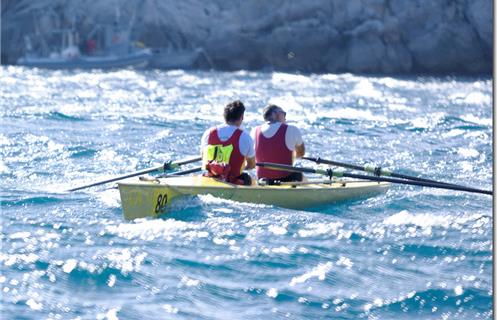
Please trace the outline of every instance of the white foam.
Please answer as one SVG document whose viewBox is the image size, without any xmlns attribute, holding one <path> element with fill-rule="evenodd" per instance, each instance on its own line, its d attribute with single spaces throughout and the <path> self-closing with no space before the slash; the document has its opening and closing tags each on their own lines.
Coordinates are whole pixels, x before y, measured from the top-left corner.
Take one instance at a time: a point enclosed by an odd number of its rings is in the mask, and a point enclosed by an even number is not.
<svg viewBox="0 0 498 320">
<path fill-rule="evenodd" d="M 119 208 L 121 205 L 119 191 L 115 189 L 106 189 L 108 190 L 101 191 L 97 191 L 97 196 L 98 200 L 108 207 L 115 208 Z"/>
<path fill-rule="evenodd" d="M 177 314 L 179 310 L 179 309 L 169 304 L 165 304 L 164 303 L 163 308 L 165 311 L 166 312 L 172 314 Z"/>
<path fill-rule="evenodd" d="M 307 224 L 305 228 L 298 231 L 298 235 L 301 237 L 310 237 L 317 236 L 325 234 L 332 235 L 338 235 L 339 231 L 344 225 L 343 223 L 339 222 L 322 223 L 316 222 L 318 223 L 313 223 Z"/>
<path fill-rule="evenodd" d="M 462 147 L 457 149 L 459 150 L 457 151 L 460 156 L 467 158 L 474 158 L 479 156 L 479 152 L 475 149 L 471 148 L 464 148 Z"/>
<path fill-rule="evenodd" d="M 121 124 L 113 123 L 115 124 L 110 124 L 105 127 L 106 130 L 111 131 L 116 131 L 121 129 L 124 128 L 124 125 L 120 123 Z"/>
<path fill-rule="evenodd" d="M 39 260 L 39 256 L 33 253 L 25 254 L 10 254 L 12 255 L 0 253 L 0 261 L 4 261 L 4 265 L 7 266 L 11 266 L 15 264 L 25 263 L 26 264 L 32 264 Z"/>
<path fill-rule="evenodd" d="M 288 248 L 284 246 L 282 246 L 275 248 L 271 249 L 272 254 L 273 253 L 282 254 L 290 254 L 292 251 Z"/>
<path fill-rule="evenodd" d="M 103 255 L 106 259 L 110 261 L 110 266 L 119 269 L 124 273 L 135 271 L 139 271 L 144 259 L 148 254 L 144 252 L 140 253 L 136 253 L 135 250 L 131 250 L 127 248 L 124 249 L 113 249 L 107 250 L 105 254 L 100 253 L 100 255 Z"/>
<path fill-rule="evenodd" d="M 381 84 L 391 89 L 394 88 L 398 88 L 402 87 L 406 89 L 410 89 L 415 88 L 417 84 L 415 81 L 401 80 L 389 77 L 385 77 L 377 80 L 377 83 Z"/>
<path fill-rule="evenodd" d="M 276 298 L 278 295 L 278 290 L 274 288 L 271 288 L 267 290 L 266 295 L 271 298 Z"/>
<path fill-rule="evenodd" d="M 14 233 L 9 236 L 10 239 L 25 239 L 30 237 L 31 233 L 29 232 L 16 232 L 18 233 Z"/>
<path fill-rule="evenodd" d="M 118 154 L 113 150 L 109 149 L 105 149 L 98 152 L 96 156 L 96 161 L 106 162 L 107 161 L 111 162 L 115 161 L 124 162 L 122 158 L 123 157 L 118 156 Z"/>
<path fill-rule="evenodd" d="M 341 108 L 343 109 L 326 110 L 320 111 L 321 115 L 326 117 L 340 119 L 364 120 L 375 121 L 387 122 L 389 120 L 385 116 L 372 114 L 371 110 L 366 110 L 351 108 Z"/>
<path fill-rule="evenodd" d="M 483 216 L 480 214 L 474 214 L 461 216 L 457 216 L 450 214 L 415 213 L 411 213 L 406 209 L 384 219 L 382 223 L 386 225 L 403 226 L 407 226 L 412 225 L 423 228 L 440 227 L 448 229 L 449 228 L 456 228 L 458 229 L 472 221 L 476 228 L 482 223 Z"/>
<path fill-rule="evenodd" d="M 117 315 L 121 308 L 119 307 L 118 307 L 108 310 L 108 312 L 104 314 L 102 313 L 97 314 L 96 317 L 97 320 L 119 320 L 119 318 Z"/>
<path fill-rule="evenodd" d="M 1 134 L 0 135 L 0 145 L 9 145 L 13 144 L 11 142 L 5 135 Z"/>
<path fill-rule="evenodd" d="M 480 92 L 472 92 L 465 96 L 464 100 L 462 101 L 469 104 L 486 105 L 490 105 L 490 107 L 492 103 L 492 99 L 491 96 Z"/>
<path fill-rule="evenodd" d="M 200 284 L 200 280 L 190 278 L 184 275 L 184 276 L 181 277 L 181 284 L 188 287 L 195 287 L 199 285 Z"/>
<path fill-rule="evenodd" d="M 78 261 L 74 259 L 68 259 L 64 264 L 62 267 L 62 269 L 65 273 L 69 273 L 77 267 Z"/>
<path fill-rule="evenodd" d="M 312 278 L 315 277 L 322 281 L 325 279 L 326 273 L 330 271 L 334 265 L 330 262 L 325 262 L 327 263 L 322 263 L 317 266 L 310 271 L 300 276 L 292 278 L 289 284 L 291 286 L 295 286 L 296 284 L 303 283 Z"/>
<path fill-rule="evenodd" d="M 218 208 L 217 211 L 223 213 L 229 214 L 234 212 L 234 210 L 229 208 Z"/>
<path fill-rule="evenodd" d="M 116 281 L 116 275 L 112 274 L 108 277 L 107 284 L 109 287 L 113 287 L 115 285 Z"/>
<path fill-rule="evenodd" d="M 389 110 L 396 111 L 406 111 L 415 113 L 417 110 L 416 108 L 410 107 L 404 104 L 400 103 L 388 103 L 387 106 Z"/>
<path fill-rule="evenodd" d="M 165 220 L 156 219 L 152 220 L 142 219 L 137 219 L 132 223 L 122 223 L 116 226 L 117 225 L 106 226 L 106 231 L 112 234 L 114 234 L 127 239 L 133 239 L 137 238 L 149 241 L 159 238 L 171 239 L 176 236 L 180 236 L 185 237 L 185 231 L 196 227 L 195 226 L 186 222 L 171 219 Z"/>
<path fill-rule="evenodd" d="M 197 196 L 203 203 L 211 205 L 228 205 L 236 207 L 240 207 L 259 208 L 269 207 L 269 205 L 252 203 L 248 203 L 235 201 L 216 197 L 208 194 L 209 195 L 199 195 Z"/>
<path fill-rule="evenodd" d="M 7 174 L 11 173 L 11 171 L 7 165 L 5 164 L 3 160 L 0 160 L 0 174 Z"/>
<path fill-rule="evenodd" d="M 268 228 L 268 230 L 272 233 L 276 235 L 285 235 L 287 232 L 287 230 L 285 226 L 274 225 L 270 225 Z"/>
<path fill-rule="evenodd" d="M 26 305 L 28 305 L 32 310 L 36 310 L 36 311 L 44 309 L 43 308 L 43 304 L 40 302 L 35 301 L 35 300 L 31 298 L 26 301 Z"/>
<path fill-rule="evenodd" d="M 443 133 L 442 136 L 446 138 L 457 137 L 455 136 L 463 135 L 465 132 L 465 130 L 459 129 L 453 129 L 446 133 Z"/>
<path fill-rule="evenodd" d="M 362 79 L 356 84 L 351 93 L 351 94 L 356 95 L 362 97 L 373 99 L 379 99 L 383 97 L 383 93 L 375 88 L 372 82 L 367 79 Z"/>
<path fill-rule="evenodd" d="M 414 128 L 427 129 L 434 127 L 444 118 L 445 114 L 441 112 L 437 112 L 439 113 L 427 114 L 423 117 L 419 117 L 412 120 L 411 121 L 412 125 Z"/>
<path fill-rule="evenodd" d="M 349 258 L 341 256 L 337 262 L 336 261 L 336 265 L 340 266 L 344 266 L 348 269 L 351 269 L 354 264 Z"/>
<path fill-rule="evenodd" d="M 480 118 L 472 114 L 468 114 L 463 116 L 462 115 L 462 119 L 466 121 L 481 125 L 491 127 L 492 125 L 492 119 L 490 118 Z"/>
<path fill-rule="evenodd" d="M 277 72 L 272 73 L 272 83 L 275 84 L 280 84 L 285 83 L 283 84 L 292 83 L 297 83 L 309 85 L 313 84 L 310 78 L 306 76 L 293 74 Z"/>
<path fill-rule="evenodd" d="M 289 95 L 285 96 L 278 96 L 270 98 L 268 103 L 277 105 L 283 108 L 287 113 L 287 117 L 290 118 L 295 118 L 296 115 L 293 113 L 297 113 L 304 110 L 304 108 L 302 104 L 293 96 Z"/>
</svg>

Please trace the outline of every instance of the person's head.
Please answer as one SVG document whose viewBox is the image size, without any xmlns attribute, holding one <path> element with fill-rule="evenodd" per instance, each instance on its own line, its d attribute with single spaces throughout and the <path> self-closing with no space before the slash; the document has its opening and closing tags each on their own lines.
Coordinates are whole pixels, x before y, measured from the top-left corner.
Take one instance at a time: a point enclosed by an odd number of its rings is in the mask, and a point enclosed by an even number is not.
<svg viewBox="0 0 498 320">
<path fill-rule="evenodd" d="M 270 104 L 263 109 L 263 116 L 265 121 L 274 122 L 285 122 L 286 113 L 283 109 L 276 105 L 272 104 Z"/>
<path fill-rule="evenodd" d="M 239 100 L 235 100 L 225 106 L 224 111 L 224 118 L 226 123 L 233 123 L 239 121 L 241 122 L 243 120 L 243 116 L 245 111 L 245 107 L 243 103 Z"/>
</svg>

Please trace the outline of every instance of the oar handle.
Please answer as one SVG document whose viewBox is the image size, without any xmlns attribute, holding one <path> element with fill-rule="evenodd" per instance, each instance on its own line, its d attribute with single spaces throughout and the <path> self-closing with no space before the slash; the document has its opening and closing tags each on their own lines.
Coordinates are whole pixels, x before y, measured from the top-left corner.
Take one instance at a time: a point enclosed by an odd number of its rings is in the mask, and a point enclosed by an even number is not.
<svg viewBox="0 0 498 320">
<path fill-rule="evenodd" d="M 191 163 L 199 161 L 203 160 L 202 159 L 202 157 L 198 156 L 196 157 L 194 157 L 186 159 L 173 162 L 169 162 L 170 164 L 171 165 L 167 167 L 165 162 L 165 171 L 168 170 L 172 170 L 182 165 Z"/>
<path fill-rule="evenodd" d="M 181 171 L 175 172 L 170 174 L 166 174 L 160 175 L 156 178 L 165 178 L 173 176 L 179 176 L 197 172 L 202 171 L 202 167 L 201 166 Z"/>
</svg>

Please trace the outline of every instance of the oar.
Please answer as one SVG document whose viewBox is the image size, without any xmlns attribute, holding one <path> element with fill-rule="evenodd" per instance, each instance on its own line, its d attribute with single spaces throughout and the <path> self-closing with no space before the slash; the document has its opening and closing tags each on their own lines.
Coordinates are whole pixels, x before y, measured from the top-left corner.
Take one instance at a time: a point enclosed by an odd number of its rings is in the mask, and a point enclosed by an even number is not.
<svg viewBox="0 0 498 320">
<path fill-rule="evenodd" d="M 176 172 L 169 174 L 164 174 L 156 177 L 159 178 L 165 178 L 173 176 L 177 176 L 184 175 L 201 171 L 202 169 L 202 167 L 201 166 L 181 171 Z"/>
<path fill-rule="evenodd" d="M 150 168 L 119 176 L 109 179 L 81 186 L 67 190 L 70 192 L 79 190 L 108 183 L 140 175 L 153 172 L 161 172 L 175 169 L 182 165 L 191 163 L 196 162 L 201 160 L 201 157 L 197 157 L 193 158 L 189 158 L 173 162 L 169 161 L 160 166 Z"/>
<path fill-rule="evenodd" d="M 366 172 L 371 173 L 377 176 L 387 176 L 404 179 L 423 182 L 442 184 L 447 185 L 451 185 L 456 186 L 454 184 L 423 178 L 401 174 L 389 171 L 378 166 L 368 165 L 362 166 L 335 161 L 319 158 L 321 157 L 312 158 L 314 157 L 301 157 L 303 159 L 315 162 L 318 164 L 327 164 Z"/>
<path fill-rule="evenodd" d="M 202 167 L 199 166 L 191 169 L 180 171 L 175 172 L 171 174 L 165 174 L 155 177 L 147 177 L 143 176 L 138 178 L 142 181 L 156 181 L 158 177 L 159 178 L 166 178 L 176 176 L 186 175 L 187 174 L 197 172 L 202 170 Z M 115 189 L 118 189 L 117 185 L 103 190 Z"/>
<path fill-rule="evenodd" d="M 386 182 L 429 187 L 453 190 L 493 195 L 492 191 L 477 189 L 459 185 L 452 185 L 419 181 L 414 181 L 391 178 L 364 175 L 335 171 L 328 169 L 324 170 L 320 169 L 306 168 L 296 167 L 280 164 L 261 162 L 263 163 L 256 163 L 257 166 L 265 167 L 271 169 L 295 172 L 312 173 L 320 174 L 330 177 L 347 177 L 382 182 Z"/>
</svg>

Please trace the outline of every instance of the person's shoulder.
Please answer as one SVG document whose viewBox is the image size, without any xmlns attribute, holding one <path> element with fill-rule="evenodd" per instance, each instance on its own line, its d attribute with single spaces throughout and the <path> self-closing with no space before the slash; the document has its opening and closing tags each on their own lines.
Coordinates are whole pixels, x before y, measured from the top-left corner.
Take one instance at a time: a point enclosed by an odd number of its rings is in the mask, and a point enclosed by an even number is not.
<svg viewBox="0 0 498 320">
<path fill-rule="evenodd" d="M 230 127 L 231 126 L 226 124 L 226 123 L 222 123 L 216 126 L 211 127 L 211 129 L 215 129 L 219 130 L 226 129 Z"/>
<path fill-rule="evenodd" d="M 212 127 L 208 127 L 210 128 L 206 128 L 204 131 L 204 134 L 209 133 L 212 129 Z"/>
<path fill-rule="evenodd" d="M 211 127 L 207 128 L 204 132 L 203 135 L 207 135 L 212 132 L 213 129 L 217 129 L 217 127 Z"/>
<path fill-rule="evenodd" d="M 209 132 L 213 130 L 219 129 L 220 126 L 213 126 L 209 127 L 204 131 Z"/>
<path fill-rule="evenodd" d="M 286 124 L 289 131 L 290 130 L 296 131 L 300 132 L 300 130 L 297 126 L 290 124 Z"/>
<path fill-rule="evenodd" d="M 298 144 L 300 144 L 302 141 L 302 134 L 298 127 L 293 125 L 288 125 L 286 132 L 286 138 L 289 138 L 293 140 Z"/>
<path fill-rule="evenodd" d="M 238 129 L 242 131 L 241 133 L 241 137 L 248 138 L 252 140 L 251 134 L 247 131 L 246 130 Z"/>
</svg>

